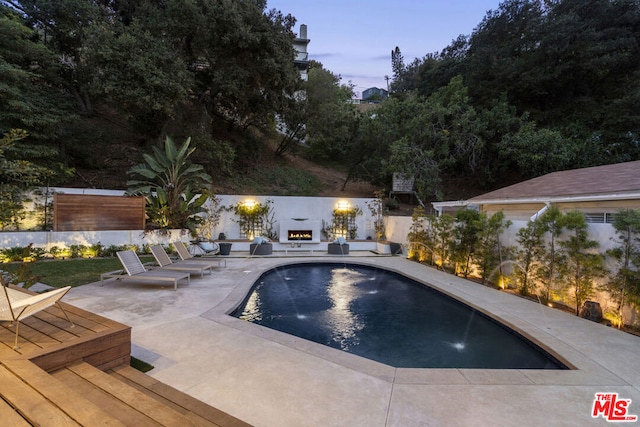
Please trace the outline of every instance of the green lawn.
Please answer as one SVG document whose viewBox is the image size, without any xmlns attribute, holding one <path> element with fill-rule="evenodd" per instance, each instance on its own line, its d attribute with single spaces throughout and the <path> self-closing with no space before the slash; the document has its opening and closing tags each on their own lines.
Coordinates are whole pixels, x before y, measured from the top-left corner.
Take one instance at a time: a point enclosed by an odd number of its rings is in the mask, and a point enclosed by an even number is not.
<svg viewBox="0 0 640 427">
<path fill-rule="evenodd" d="M 73 259 L 65 260 L 42 260 L 27 264 L 31 271 L 31 275 L 40 277 L 38 281 L 54 287 L 74 286 L 78 286 L 93 282 L 100 280 L 100 274 L 105 272 L 122 269 L 122 265 L 116 257 L 112 258 Z M 8 264 L 0 264 L 0 268 L 7 271 L 14 272 L 20 267 L 21 263 L 10 263 Z M 140 258 L 143 263 L 154 261 L 152 256 L 141 256 Z"/>
</svg>

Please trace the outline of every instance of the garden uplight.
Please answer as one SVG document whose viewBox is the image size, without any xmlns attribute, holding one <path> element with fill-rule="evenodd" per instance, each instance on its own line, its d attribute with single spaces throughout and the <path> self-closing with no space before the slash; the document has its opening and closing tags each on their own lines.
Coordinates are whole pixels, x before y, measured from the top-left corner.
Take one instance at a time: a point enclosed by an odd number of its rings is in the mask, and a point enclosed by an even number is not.
<svg viewBox="0 0 640 427">
<path fill-rule="evenodd" d="M 337 204 L 337 209 L 341 211 L 346 211 L 349 209 L 350 205 L 348 201 L 346 201 L 342 200 L 344 201 L 339 201 Z"/>
</svg>

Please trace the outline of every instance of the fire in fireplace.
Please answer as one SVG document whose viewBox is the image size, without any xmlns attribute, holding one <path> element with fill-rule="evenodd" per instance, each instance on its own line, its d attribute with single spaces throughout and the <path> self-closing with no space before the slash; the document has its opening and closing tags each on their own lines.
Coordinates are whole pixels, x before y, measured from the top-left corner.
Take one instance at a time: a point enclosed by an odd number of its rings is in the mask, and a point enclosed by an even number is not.
<svg viewBox="0 0 640 427">
<path fill-rule="evenodd" d="M 288 230 L 288 240 L 293 241 L 298 241 L 296 240 L 305 241 L 309 241 L 313 240 L 313 231 L 311 230 Z"/>
</svg>

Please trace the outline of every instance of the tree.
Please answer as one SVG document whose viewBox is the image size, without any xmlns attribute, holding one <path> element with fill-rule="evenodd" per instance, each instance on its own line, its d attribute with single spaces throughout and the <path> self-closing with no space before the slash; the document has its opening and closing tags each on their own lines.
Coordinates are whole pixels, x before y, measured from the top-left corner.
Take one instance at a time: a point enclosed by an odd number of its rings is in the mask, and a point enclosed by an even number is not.
<svg viewBox="0 0 640 427">
<path fill-rule="evenodd" d="M 406 65 L 402 54 L 399 47 L 396 47 L 391 53 L 391 66 L 393 73 L 393 77 L 390 85 L 390 89 L 394 97 L 401 99 L 415 90 L 419 81 L 419 75 L 422 64 L 428 57 L 424 59 L 415 58 L 410 64 Z"/>
<path fill-rule="evenodd" d="M 607 255 L 614 259 L 618 263 L 618 268 L 611 276 L 606 286 L 616 305 L 615 310 L 615 316 L 618 321 L 616 326 L 621 327 L 625 325 L 624 310 L 626 304 L 630 303 L 640 306 L 640 276 L 637 271 L 640 264 L 640 211 L 633 209 L 622 209 L 614 215 L 613 225 L 616 230 L 618 246 L 607 251 Z"/>
<path fill-rule="evenodd" d="M 365 202 L 371 214 L 374 230 L 376 242 L 381 241 L 386 241 L 386 228 L 385 219 L 387 212 L 384 203 L 384 192 L 378 190 L 375 194 L 375 198 L 370 201 Z"/>
<path fill-rule="evenodd" d="M 540 231 L 546 235 L 546 245 L 538 272 L 538 277 L 542 284 L 544 290 L 542 297 L 545 302 L 551 301 L 552 293 L 556 291 L 561 278 L 560 266 L 564 261 L 564 254 L 559 250 L 558 243 L 558 239 L 563 232 L 564 226 L 563 214 L 556 206 L 552 205 L 540 216 L 536 219 L 540 227 Z"/>
<path fill-rule="evenodd" d="M 190 138 L 185 141 L 180 148 L 176 148 L 172 138 L 166 137 L 163 151 L 153 146 L 153 154 L 144 154 L 145 163 L 133 167 L 127 173 L 135 178 L 127 182 L 129 194 L 146 196 L 147 202 L 147 210 L 150 220 L 161 228 L 185 228 L 193 231 L 199 220 L 194 215 L 204 211 L 203 206 L 209 195 L 209 185 L 212 180 L 210 176 L 203 172 L 202 166 L 190 162 L 188 158 L 194 152 L 195 148 L 189 148 Z"/>
<path fill-rule="evenodd" d="M 449 265 L 450 260 L 453 249 L 453 242 L 455 221 L 454 217 L 448 214 L 443 214 L 433 219 L 432 226 L 434 230 L 434 241 L 432 249 L 435 257 L 438 258 L 436 262 L 444 272 L 446 270 L 446 266 Z"/>
<path fill-rule="evenodd" d="M 430 97 L 459 75 L 468 91 L 469 102 L 487 126 L 473 133 L 482 143 L 478 164 L 482 185 L 491 185 L 506 177 L 512 179 L 514 171 L 526 178 L 568 168 L 583 167 L 637 159 L 640 152 L 640 116 L 637 106 L 640 102 L 640 64 L 636 59 L 640 53 L 640 9 L 636 0 L 507 0 L 489 12 L 469 36 L 460 36 L 439 53 L 430 53 L 418 62 L 418 73 L 412 72 L 398 48 L 392 52 L 392 67 L 394 74 L 392 93 L 404 100 L 411 96 Z M 522 124 L 504 133 L 501 124 L 515 125 L 519 119 Z M 496 114 L 505 111 L 503 104 L 514 110 L 513 115 Z"/>
<path fill-rule="evenodd" d="M 266 10 L 266 0 L 256 0 L 239 2 L 228 0 L 197 2 L 187 0 L 103 2 L 84 0 L 21 0 L 6 2 L 23 14 L 25 22 L 40 36 L 39 41 L 62 59 L 59 75 L 67 93 L 72 95 L 79 112 L 95 114 L 97 105 L 107 105 L 124 115 L 137 130 L 152 139 L 158 138 L 173 115 L 189 103 L 207 111 L 209 121 L 220 120 L 230 125 L 266 127 L 273 124 L 273 116 L 283 108 L 285 98 L 292 96 L 299 87 L 300 77 L 292 63 L 294 56 L 292 27 L 295 19 L 276 10 Z M 204 127 L 211 128 L 211 123 L 204 123 Z"/>
<path fill-rule="evenodd" d="M 467 53 L 469 45 L 468 37 L 464 35 L 460 35 L 439 53 L 428 53 L 422 60 L 418 66 L 414 84 L 415 88 L 421 96 L 428 97 L 439 88 L 445 86 L 455 77 L 459 75 L 466 76 Z"/>
<path fill-rule="evenodd" d="M 545 252 L 545 247 L 543 238 L 545 230 L 544 226 L 537 219 L 528 221 L 526 226 L 518 230 L 517 237 L 518 249 L 516 253 L 517 267 L 516 274 L 519 278 L 520 286 L 518 287 L 520 294 L 527 296 L 531 293 L 531 288 L 535 286 L 534 278 L 542 263 Z"/>
<path fill-rule="evenodd" d="M 401 172 L 414 178 L 418 196 L 422 199 L 439 200 L 442 196 L 439 188 L 442 174 L 448 170 L 455 170 L 457 165 L 473 174 L 477 171 L 484 152 L 484 144 L 480 134 L 483 124 L 477 120 L 476 112 L 470 103 L 466 88 L 460 77 L 456 77 L 445 87 L 441 88 L 425 100 L 411 96 L 402 101 L 387 102 L 376 116 L 387 128 L 380 136 L 388 141 L 391 153 L 388 163 L 389 172 Z"/>
<path fill-rule="evenodd" d="M 531 56 L 539 42 L 541 21 L 544 8 L 542 0 L 508 0 L 501 3 L 496 10 L 489 11 L 470 36 L 467 52 L 466 79 L 472 95 L 481 105 L 490 106 L 494 100 L 501 99 L 503 93 L 507 95 L 507 102 L 519 105 L 545 92 L 543 88 L 535 87 L 532 81 L 537 76 L 531 72 Z M 528 110 L 523 108 L 520 113 Z"/>
<path fill-rule="evenodd" d="M 67 94 L 71 95 L 78 110 L 83 113 L 89 113 L 93 111 L 93 106 L 91 90 L 92 68 L 86 63 L 87 55 L 91 53 L 85 47 L 87 33 L 91 31 L 92 25 L 99 24 L 106 16 L 98 3 L 85 0 L 21 0 L 4 2 L 24 15 L 24 23 L 33 30 L 34 36 L 32 40 L 59 56 L 57 74 L 60 78 L 54 80 L 63 86 Z M 51 75 L 47 76 L 52 79 Z"/>
<path fill-rule="evenodd" d="M 524 123 L 517 132 L 504 136 L 497 146 L 502 156 L 509 159 L 519 170 L 523 171 L 523 177 L 532 178 L 556 171 L 571 168 L 579 154 L 577 146 L 563 137 L 560 131 L 545 128 L 537 129 L 535 123 L 529 121 Z"/>
<path fill-rule="evenodd" d="M 476 209 L 465 208 L 457 211 L 455 215 L 455 224 L 453 228 L 453 239 L 452 258 L 455 263 L 455 273 L 467 278 L 471 271 L 471 262 L 479 243 L 481 228 L 481 215 Z"/>
<path fill-rule="evenodd" d="M 51 160 L 58 154 L 57 146 L 59 135 L 64 134 L 64 128 L 75 119 L 68 98 L 61 89 L 60 68 L 59 61 L 54 52 L 50 51 L 47 47 L 37 43 L 37 33 L 28 28 L 14 11 L 0 4 L 0 134 L 8 133 L 12 129 L 24 129 L 29 135 L 28 144 L 23 146 L 24 141 L 14 141 L 22 159 L 28 159 L 37 164 L 48 162 L 47 166 L 53 167 Z"/>
<path fill-rule="evenodd" d="M 604 275 L 604 257 L 599 253 L 593 252 L 600 245 L 594 240 L 589 240 L 588 225 L 582 212 L 576 211 L 566 212 L 563 218 L 563 224 L 569 234 L 567 238 L 559 242 L 566 256 L 562 272 L 567 283 L 567 287 L 576 305 L 576 315 L 578 315 L 584 302 L 593 296 L 595 291 L 593 280 Z"/>
<path fill-rule="evenodd" d="M 13 225 L 17 228 L 23 211 L 23 204 L 25 200 L 25 193 L 30 187 L 37 183 L 42 171 L 28 161 L 20 160 L 11 160 L 6 158 L 5 152 L 13 147 L 16 141 L 27 137 L 26 131 L 14 129 L 3 136 L 0 140 L 0 228 L 4 230 Z"/>
<path fill-rule="evenodd" d="M 436 242 L 436 233 L 434 227 L 435 217 L 426 215 L 424 208 L 420 206 L 414 208 L 412 215 L 412 223 L 407 238 L 410 248 L 409 257 L 422 262 L 429 260 L 432 265 L 435 263 L 435 254 L 434 249 Z"/>
<path fill-rule="evenodd" d="M 295 94 L 294 96 L 287 100 L 286 105 L 282 108 L 282 112 L 279 116 L 282 122 L 278 130 L 282 133 L 282 137 L 276 149 L 276 155 L 280 156 L 288 152 L 295 152 L 297 147 L 306 139 L 306 133 L 308 117 L 308 109 L 309 103 L 305 92 L 302 91 Z"/>
<path fill-rule="evenodd" d="M 481 105 L 488 106 L 503 95 L 521 114 L 527 112 L 539 127 L 561 132 L 564 138 L 571 138 L 571 148 L 582 155 L 573 159 L 572 167 L 582 167 L 602 163 L 604 158 L 611 163 L 637 158 L 638 150 L 637 146 L 640 117 L 633 105 L 638 103 L 638 74 L 640 66 L 635 59 L 640 51 L 638 26 L 640 22 L 640 8 L 635 0 L 604 1 L 592 0 L 509 0 L 500 4 L 497 10 L 489 12 L 470 37 L 465 72 L 465 80 L 470 89 L 471 96 Z"/>
<path fill-rule="evenodd" d="M 394 50 L 391 51 L 391 64 L 393 75 L 392 80 L 392 84 L 396 82 L 400 82 L 404 77 L 405 69 L 404 58 L 399 47 L 397 45 Z"/>
<path fill-rule="evenodd" d="M 357 115 L 354 125 L 354 138 L 342 160 L 347 168 L 347 174 L 343 183 L 342 190 L 346 188 L 347 182 L 358 180 L 365 180 L 383 188 L 388 186 L 390 177 L 385 162 L 389 155 L 389 149 L 384 136 L 385 124 L 379 115 L 385 107 Z M 386 101 L 383 106 L 390 101 Z"/>
<path fill-rule="evenodd" d="M 505 254 L 500 241 L 501 234 L 511 225 L 511 221 L 505 219 L 504 214 L 501 210 L 488 217 L 486 213 L 479 214 L 479 222 L 478 243 L 477 248 L 473 253 L 473 259 L 479 271 L 483 285 L 490 277 L 491 273 L 499 267 Z"/>
<path fill-rule="evenodd" d="M 135 20 L 127 25 L 118 20 L 111 22 L 97 22 L 90 26 L 84 44 L 87 51 L 86 66 L 92 69 L 87 90 L 92 97 L 110 105 L 115 105 L 129 120 L 139 133 L 156 138 L 160 135 L 164 126 L 177 107 L 185 104 L 193 86 L 193 76 L 185 66 L 183 57 L 177 54 L 171 34 L 164 29 L 156 32 L 150 32 L 150 23 L 145 20 Z"/>
<path fill-rule="evenodd" d="M 200 3 L 174 0 L 164 22 L 175 29 L 174 33 L 186 42 L 181 47 L 195 79 L 194 96 L 211 116 L 224 120 L 231 125 L 238 125 L 244 128 L 251 126 L 266 126 L 284 103 L 283 98 L 291 97 L 299 89 L 300 75 L 292 64 L 295 54 L 292 29 L 295 19 L 274 9 L 265 11 L 266 1 L 256 0 L 239 2 L 230 0 Z"/>
<path fill-rule="evenodd" d="M 322 64 L 312 61 L 308 75 L 306 90 L 308 105 L 306 126 L 309 146 L 311 150 L 315 155 L 327 160 L 334 160 L 343 159 L 357 136 L 357 130 L 359 118 L 354 106 L 349 102 L 353 95 L 352 86 L 340 84 L 341 77 L 334 74 L 323 68 Z"/>
</svg>

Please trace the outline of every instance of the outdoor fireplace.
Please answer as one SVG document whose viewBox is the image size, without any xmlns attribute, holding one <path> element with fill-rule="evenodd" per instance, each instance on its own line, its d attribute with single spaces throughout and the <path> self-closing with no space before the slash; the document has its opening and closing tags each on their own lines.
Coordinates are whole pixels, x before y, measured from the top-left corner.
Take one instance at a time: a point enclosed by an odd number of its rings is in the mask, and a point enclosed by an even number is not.
<svg viewBox="0 0 640 427">
<path fill-rule="evenodd" d="M 312 241 L 313 239 L 313 230 L 288 230 L 287 239 L 290 241 Z"/>
<path fill-rule="evenodd" d="M 291 220 L 285 220 L 280 223 L 280 243 L 290 244 L 311 243 L 320 243 L 322 231 L 322 220 L 310 220 L 303 219 Z"/>
</svg>

